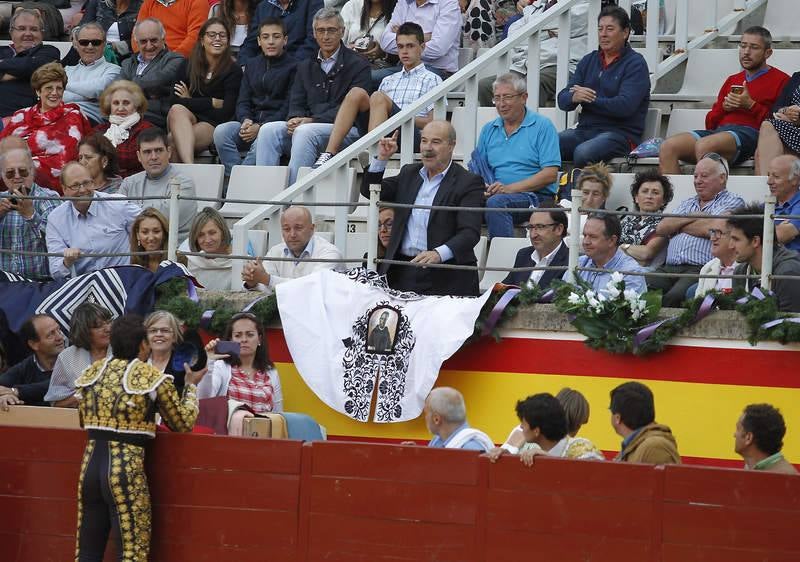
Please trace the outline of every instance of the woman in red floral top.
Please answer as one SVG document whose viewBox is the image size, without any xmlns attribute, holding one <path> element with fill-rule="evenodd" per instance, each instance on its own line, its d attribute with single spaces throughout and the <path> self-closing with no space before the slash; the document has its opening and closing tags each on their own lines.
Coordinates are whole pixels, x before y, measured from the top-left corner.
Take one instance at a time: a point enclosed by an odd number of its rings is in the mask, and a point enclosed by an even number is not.
<svg viewBox="0 0 800 562">
<path fill-rule="evenodd" d="M 12 135 L 25 139 L 37 166 L 36 184 L 62 193 L 59 177 L 64 164 L 77 158 L 78 144 L 83 137 L 91 131 L 91 124 L 81 113 L 77 105 L 63 102 L 64 89 L 67 82 L 67 76 L 62 66 L 56 62 L 43 65 L 32 74 L 31 85 L 40 101 L 36 105 L 16 111 L 0 134 L 0 139 Z"/>
<path fill-rule="evenodd" d="M 283 412 L 283 400 L 280 380 L 277 371 L 269 358 L 263 327 L 252 313 L 239 313 L 234 315 L 229 323 L 224 336 L 226 340 L 240 343 L 240 352 L 239 357 L 215 354 L 215 347 L 219 340 L 212 340 L 206 347 L 209 360 L 209 374 L 198 388 L 198 398 L 222 396 L 245 403 L 257 414 L 278 413 Z"/>
<path fill-rule="evenodd" d="M 101 123 L 95 129 L 106 137 L 117 150 L 117 163 L 120 176 L 124 178 L 144 170 L 137 156 L 137 143 L 138 135 L 143 131 L 154 126 L 148 121 L 144 120 L 143 116 L 147 109 L 147 102 L 144 94 L 139 85 L 131 81 L 123 80 L 118 80 L 111 83 L 103 92 L 100 97 L 100 109 L 102 114 L 108 117 L 110 123 Z"/>
</svg>

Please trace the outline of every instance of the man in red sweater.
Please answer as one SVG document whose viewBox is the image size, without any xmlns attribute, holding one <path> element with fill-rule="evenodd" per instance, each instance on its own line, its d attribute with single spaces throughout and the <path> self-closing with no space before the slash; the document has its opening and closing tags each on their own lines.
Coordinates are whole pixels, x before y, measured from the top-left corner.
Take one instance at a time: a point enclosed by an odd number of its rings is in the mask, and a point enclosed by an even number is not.
<svg viewBox="0 0 800 562">
<path fill-rule="evenodd" d="M 706 129 L 677 134 L 666 139 L 660 149 L 660 167 L 663 174 L 681 174 L 679 161 L 696 162 L 705 154 L 714 152 L 721 155 L 733 164 L 752 158 L 757 145 L 759 128 L 789 78 L 787 74 L 766 64 L 772 53 L 770 32 L 761 26 L 753 26 L 744 31 L 739 47 L 739 59 L 743 71 L 728 77 L 719 92 L 717 100 L 706 116 Z"/>
</svg>

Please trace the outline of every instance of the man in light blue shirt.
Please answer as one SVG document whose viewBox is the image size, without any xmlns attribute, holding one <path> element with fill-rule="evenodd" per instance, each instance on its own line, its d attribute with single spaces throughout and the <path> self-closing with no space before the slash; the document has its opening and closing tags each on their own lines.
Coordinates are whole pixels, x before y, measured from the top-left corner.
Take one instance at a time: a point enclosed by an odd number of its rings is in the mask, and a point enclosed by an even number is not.
<svg viewBox="0 0 800 562">
<path fill-rule="evenodd" d="M 584 255 L 579 258 L 578 268 L 595 268 L 608 270 L 604 272 L 582 271 L 577 272 L 578 277 L 589 284 L 596 293 L 605 292 L 614 272 L 646 272 L 635 259 L 619 250 L 619 240 L 621 236 L 621 228 L 620 223 L 616 216 L 600 212 L 590 214 L 586 221 L 583 231 L 583 245 Z M 625 290 L 633 289 L 640 295 L 647 291 L 647 287 L 644 275 L 624 274 Z M 564 280 L 570 272 L 565 272 Z"/>
<path fill-rule="evenodd" d="M 521 213 L 486 212 L 489 237 L 513 237 L 514 222 L 524 222 L 530 214 L 529 207 L 551 206 L 557 192 L 556 183 L 561 162 L 558 133 L 550 120 L 527 108 L 527 87 L 525 79 L 513 73 L 500 75 L 494 82 L 494 101 L 499 117 L 484 126 L 478 139 L 477 151 L 490 168 L 493 178 L 484 178 L 486 184 L 487 208 L 522 208 L 527 210 Z"/>
<path fill-rule="evenodd" d="M 428 447 L 472 450 L 483 452 L 487 451 L 494 447 L 492 440 L 482 431 L 469 427 L 466 420 L 466 411 L 464 399 L 460 392 L 450 387 L 439 387 L 432 390 L 426 400 L 423 412 L 427 428 L 435 437 L 428 443 Z"/>
<path fill-rule="evenodd" d="M 80 255 L 90 253 L 122 253 L 130 251 L 130 233 L 133 222 L 141 212 L 141 208 L 133 202 L 117 199 L 117 196 L 95 192 L 95 187 L 87 169 L 76 162 L 70 162 L 62 168 L 61 181 L 65 197 L 93 197 L 94 201 L 66 201 L 50 213 L 46 229 L 47 252 L 62 254 L 48 258 L 51 276 L 58 279 L 120 265 L 129 265 L 130 256 L 87 258 Z"/>
</svg>

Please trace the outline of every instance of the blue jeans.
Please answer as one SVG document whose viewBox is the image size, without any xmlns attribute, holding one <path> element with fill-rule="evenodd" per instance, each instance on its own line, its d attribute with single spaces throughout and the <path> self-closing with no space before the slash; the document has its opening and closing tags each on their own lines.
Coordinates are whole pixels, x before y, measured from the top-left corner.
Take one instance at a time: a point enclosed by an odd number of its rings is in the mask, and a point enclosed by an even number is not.
<svg viewBox="0 0 800 562">
<path fill-rule="evenodd" d="M 324 151 L 334 124 L 328 123 L 308 123 L 301 125 L 295 129 L 293 135 L 288 134 L 286 121 L 264 123 L 260 128 L 256 142 L 256 165 L 278 166 L 280 162 L 281 155 L 290 154 L 288 185 L 292 185 L 296 180 L 299 168 L 313 165 L 320 153 Z M 348 132 L 340 148 L 344 148 L 359 138 L 358 128 L 353 127 Z"/>
<path fill-rule="evenodd" d="M 581 168 L 591 163 L 606 162 L 616 157 L 626 156 L 631 150 L 629 141 L 622 133 L 610 131 L 606 132 L 600 132 L 596 130 L 587 130 L 578 128 L 565 130 L 559 133 L 559 142 L 562 161 L 572 161 L 575 167 Z"/>
<path fill-rule="evenodd" d="M 485 212 L 488 229 L 488 235 L 490 239 L 496 237 L 514 237 L 514 231 L 513 230 L 515 222 L 521 222 L 531 215 L 532 210 L 531 207 L 536 207 L 540 201 L 535 193 L 524 193 L 496 194 L 489 197 L 486 202 L 486 208 L 509 208 L 530 209 L 524 213 L 516 212 Z"/>
<path fill-rule="evenodd" d="M 221 162 L 225 168 L 225 175 L 229 177 L 233 166 L 242 164 L 247 165 L 256 165 L 256 152 L 257 142 L 244 142 L 239 135 L 239 131 L 241 127 L 241 123 L 237 121 L 232 121 L 216 126 L 213 135 L 213 139 Z M 243 159 L 241 156 L 242 151 L 248 151 Z"/>
</svg>

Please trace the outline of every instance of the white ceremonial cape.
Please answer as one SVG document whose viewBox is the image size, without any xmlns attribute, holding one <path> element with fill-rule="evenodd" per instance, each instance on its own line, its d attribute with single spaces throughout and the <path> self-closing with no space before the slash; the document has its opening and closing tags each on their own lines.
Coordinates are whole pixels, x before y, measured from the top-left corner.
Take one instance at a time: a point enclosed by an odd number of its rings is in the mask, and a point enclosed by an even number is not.
<svg viewBox="0 0 800 562">
<path fill-rule="evenodd" d="M 417 418 L 422 411 L 425 399 L 436 381 L 442 363 L 457 351 L 474 330 L 475 321 L 491 292 L 479 297 L 424 296 L 391 290 L 376 273 L 357 268 L 344 274 L 325 270 L 276 286 L 277 302 L 286 342 L 298 372 L 315 394 L 330 407 L 358 421 L 368 422 L 373 391 L 378 384 L 374 422 L 399 422 Z"/>
</svg>

